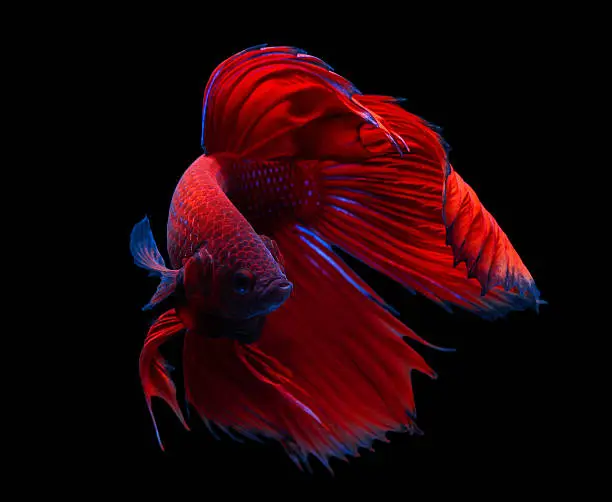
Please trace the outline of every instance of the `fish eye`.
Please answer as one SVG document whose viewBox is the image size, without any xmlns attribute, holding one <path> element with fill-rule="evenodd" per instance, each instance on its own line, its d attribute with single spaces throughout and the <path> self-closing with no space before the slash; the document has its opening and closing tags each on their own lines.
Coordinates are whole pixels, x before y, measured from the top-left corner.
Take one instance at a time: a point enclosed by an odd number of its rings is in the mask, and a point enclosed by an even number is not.
<svg viewBox="0 0 612 502">
<path fill-rule="evenodd" d="M 249 270 L 245 269 L 239 269 L 234 273 L 232 281 L 232 285 L 234 292 L 240 295 L 244 295 L 248 293 L 253 287 L 255 280 L 254 276 Z"/>
</svg>

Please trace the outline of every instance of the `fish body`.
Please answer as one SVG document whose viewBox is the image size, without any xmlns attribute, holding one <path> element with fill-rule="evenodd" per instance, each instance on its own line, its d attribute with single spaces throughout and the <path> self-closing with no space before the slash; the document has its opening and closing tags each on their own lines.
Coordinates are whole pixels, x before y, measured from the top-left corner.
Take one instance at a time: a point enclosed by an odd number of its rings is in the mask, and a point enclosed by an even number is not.
<svg viewBox="0 0 612 502">
<path fill-rule="evenodd" d="M 170 207 L 167 231 L 168 252 L 172 266 L 177 269 L 197 255 L 197 266 L 192 265 L 185 270 L 187 304 L 194 315 L 204 312 L 213 312 L 218 316 L 228 319 L 241 320 L 268 314 L 280 305 L 291 291 L 291 286 L 273 253 L 273 244 L 269 238 L 257 234 L 251 225 L 229 199 L 222 188 L 226 185 L 219 160 L 210 157 L 202 156 L 191 165 L 181 178 L 175 190 Z M 236 291 L 241 277 L 245 287 L 245 291 Z M 195 278 L 187 280 L 190 272 Z"/>
<path fill-rule="evenodd" d="M 187 400 L 204 420 L 232 434 L 277 439 L 297 465 L 306 466 L 311 455 L 328 466 L 331 457 L 346 458 L 391 431 L 417 432 L 411 371 L 436 375 L 406 339 L 433 347 L 398 320 L 393 309 L 335 253 L 338 248 L 449 311 L 454 305 L 490 319 L 543 304 L 533 278 L 503 232 L 472 190 L 451 166 L 444 141 L 429 124 L 402 108 L 394 97 L 364 95 L 319 59 L 291 47 L 257 47 L 236 54 L 217 67 L 205 89 L 202 134 L 204 154 L 187 169 L 173 194 L 167 228 L 167 247 L 171 268 L 166 267 L 145 219 L 134 228 L 130 245 L 137 265 L 160 277 L 161 283 L 147 308 L 170 306 L 150 328 L 140 359 L 140 373 L 149 409 L 154 395 L 166 400 L 187 428 L 170 374 L 158 349 L 170 337 L 184 334 L 183 369 Z"/>
</svg>

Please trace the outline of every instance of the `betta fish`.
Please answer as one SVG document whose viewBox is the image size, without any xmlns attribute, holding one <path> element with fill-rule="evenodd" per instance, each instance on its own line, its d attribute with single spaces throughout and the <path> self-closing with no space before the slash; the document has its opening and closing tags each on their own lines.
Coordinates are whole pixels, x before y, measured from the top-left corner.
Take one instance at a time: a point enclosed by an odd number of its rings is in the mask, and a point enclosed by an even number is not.
<svg viewBox="0 0 612 502">
<path fill-rule="evenodd" d="M 182 362 L 186 401 L 205 422 L 233 435 L 278 440 L 296 465 L 309 467 L 310 458 L 316 458 L 329 468 L 330 458 L 348 459 L 392 431 L 417 432 L 411 374 L 414 370 L 435 378 L 435 373 L 408 340 L 434 347 L 401 322 L 395 310 L 345 263 L 340 253 L 348 254 L 411 291 L 423 295 L 447 310 L 454 306 L 492 320 L 512 311 L 538 307 L 543 302 L 532 277 L 501 228 L 449 162 L 447 147 L 436 128 L 404 109 L 394 97 L 364 94 L 321 60 L 297 48 L 258 46 L 234 55 L 216 67 L 204 91 L 201 140 L 204 153 L 184 172 L 173 193 L 167 225 L 168 266 L 156 246 L 147 217 L 133 228 L 130 246 L 136 264 L 161 279 L 158 288 L 146 308 L 161 312 L 147 333 L 139 362 L 140 377 L 159 443 L 152 407 L 152 397 L 164 399 L 188 430 L 169 367 L 159 350 L 165 342 L 183 335 Z"/>
</svg>

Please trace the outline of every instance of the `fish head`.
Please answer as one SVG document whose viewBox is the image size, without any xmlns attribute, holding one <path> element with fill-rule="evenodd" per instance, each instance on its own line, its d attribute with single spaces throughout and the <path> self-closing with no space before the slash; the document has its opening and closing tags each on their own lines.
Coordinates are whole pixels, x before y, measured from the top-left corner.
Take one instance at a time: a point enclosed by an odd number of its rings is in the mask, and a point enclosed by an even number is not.
<svg viewBox="0 0 612 502">
<path fill-rule="evenodd" d="M 286 277 L 283 265 L 275 257 L 261 239 L 256 238 L 235 248 L 232 253 L 225 253 L 222 259 L 215 259 L 203 248 L 187 260 L 183 268 L 182 281 L 184 288 L 184 301 L 178 311 L 184 323 L 191 329 L 195 329 L 215 338 L 232 338 L 248 343 L 258 340 L 261 335 L 266 316 L 280 307 L 290 296 L 294 285 Z"/>
<path fill-rule="evenodd" d="M 267 315 L 280 307 L 289 297 L 293 288 L 292 283 L 287 279 L 283 266 L 279 263 L 261 240 L 246 245 L 236 253 L 236 259 L 229 262 L 227 266 L 221 269 L 218 282 L 220 303 L 219 314 L 223 317 L 236 320 L 244 320 Z"/>
</svg>

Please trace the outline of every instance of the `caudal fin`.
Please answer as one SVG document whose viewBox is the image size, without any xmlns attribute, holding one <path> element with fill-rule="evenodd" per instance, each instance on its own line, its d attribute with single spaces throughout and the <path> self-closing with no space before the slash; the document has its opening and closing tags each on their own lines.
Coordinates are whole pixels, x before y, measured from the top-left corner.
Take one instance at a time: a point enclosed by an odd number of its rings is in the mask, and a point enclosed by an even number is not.
<svg viewBox="0 0 612 502">
<path fill-rule="evenodd" d="M 474 192 L 449 164 L 442 139 L 424 121 L 399 107 L 389 98 L 374 96 L 360 96 L 358 100 L 404 138 L 410 150 L 409 154 L 400 157 L 390 146 L 384 133 L 367 124 L 358 131 L 359 141 L 370 154 L 352 162 L 326 161 L 320 165 L 321 213 L 311 224 L 312 229 L 325 241 L 340 248 L 413 291 L 417 291 L 443 306 L 454 304 L 488 318 L 499 317 L 512 310 L 521 310 L 540 305 L 539 292 L 532 277 L 507 237 L 490 213 L 485 209 Z"/>
</svg>

